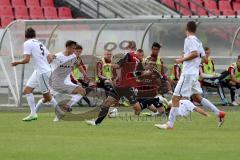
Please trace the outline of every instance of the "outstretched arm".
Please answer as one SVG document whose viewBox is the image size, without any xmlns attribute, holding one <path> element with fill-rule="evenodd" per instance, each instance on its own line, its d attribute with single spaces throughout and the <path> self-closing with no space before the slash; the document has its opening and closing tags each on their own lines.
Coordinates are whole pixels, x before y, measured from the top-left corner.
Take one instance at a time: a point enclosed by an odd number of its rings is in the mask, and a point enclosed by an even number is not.
<svg viewBox="0 0 240 160">
<path fill-rule="evenodd" d="M 198 107 L 195 107 L 194 110 L 195 111 L 207 117 L 209 116 L 207 112 L 206 112 L 202 109 Z"/>
<path fill-rule="evenodd" d="M 11 62 L 12 67 L 13 66 L 17 66 L 19 64 L 24 64 L 29 63 L 31 56 L 32 55 L 25 54 L 23 59 L 22 59 L 18 61 Z"/>
<path fill-rule="evenodd" d="M 56 58 L 56 55 L 49 53 L 48 52 L 47 58 L 49 65 L 53 60 L 54 59 Z"/>
<path fill-rule="evenodd" d="M 193 59 L 199 56 L 197 51 L 192 51 L 190 54 L 185 57 L 180 58 L 175 60 L 175 62 L 179 64 L 185 62 L 183 61 L 188 61 Z"/>
</svg>

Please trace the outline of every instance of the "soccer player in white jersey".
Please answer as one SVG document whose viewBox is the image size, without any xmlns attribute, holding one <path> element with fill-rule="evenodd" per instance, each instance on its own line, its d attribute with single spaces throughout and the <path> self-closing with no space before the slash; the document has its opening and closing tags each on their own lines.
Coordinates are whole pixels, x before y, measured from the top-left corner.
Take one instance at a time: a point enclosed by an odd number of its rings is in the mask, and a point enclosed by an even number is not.
<svg viewBox="0 0 240 160">
<path fill-rule="evenodd" d="M 86 90 L 91 88 L 86 87 L 86 89 L 79 85 L 75 84 L 71 82 L 69 77 L 71 72 L 74 65 L 78 65 L 80 60 L 77 56 L 78 52 L 77 54 L 75 51 L 77 45 L 76 41 L 68 40 L 65 45 L 66 48 L 65 51 L 55 54 L 55 58 L 53 61 L 54 66 L 55 64 L 55 69 L 53 70 L 51 75 L 50 78 L 50 85 L 54 91 L 58 92 L 59 93 L 73 95 L 71 99 L 66 105 L 65 108 L 70 107 L 78 102 L 82 97 L 82 96 L 86 95 Z M 60 117 L 57 116 L 54 121 L 58 121 Z M 80 64 L 79 67 L 81 67 Z"/>
<path fill-rule="evenodd" d="M 203 106 L 208 108 L 213 111 L 218 118 L 219 118 L 219 122 L 218 126 L 220 127 L 223 123 L 224 122 L 225 112 L 221 111 L 218 110 L 216 106 L 211 103 L 210 101 L 200 95 L 203 93 L 198 80 L 199 74 L 199 66 L 201 62 L 201 58 L 205 56 L 205 53 L 201 42 L 195 35 L 197 27 L 196 23 L 193 21 L 188 21 L 186 29 L 186 33 L 187 37 L 185 38 L 184 47 L 184 54 L 182 58 L 176 59 L 176 63 L 183 63 L 183 70 L 174 92 L 172 99 L 172 107 L 170 111 L 169 118 L 168 122 L 165 124 L 155 124 L 155 126 L 161 129 L 172 129 L 175 121 L 175 118 L 178 112 L 179 107 L 179 103 L 181 99 L 189 99 L 191 95 L 192 96 L 194 100 L 198 102 Z M 191 103 L 189 100 L 189 104 Z"/>
<path fill-rule="evenodd" d="M 26 64 L 30 62 L 30 59 L 32 59 L 34 67 L 34 71 L 31 76 L 27 82 L 25 89 L 24 87 L 24 92 L 27 98 L 27 101 L 31 111 L 30 115 L 22 119 L 23 121 L 27 121 L 36 120 L 38 116 L 37 116 L 35 108 L 35 102 L 33 92 L 34 89 L 38 86 L 43 95 L 43 98 L 39 100 L 38 104 L 49 102 L 50 103 L 56 108 L 57 107 L 57 103 L 50 93 L 49 86 L 49 78 L 51 71 L 51 69 L 49 63 L 52 59 L 53 57 L 42 43 L 36 39 L 36 33 L 34 29 L 32 28 L 28 28 L 25 32 L 25 37 L 26 41 L 25 41 L 23 46 L 24 50 L 24 57 L 22 60 L 11 62 L 12 66 L 16 66 L 20 64 Z"/>
</svg>

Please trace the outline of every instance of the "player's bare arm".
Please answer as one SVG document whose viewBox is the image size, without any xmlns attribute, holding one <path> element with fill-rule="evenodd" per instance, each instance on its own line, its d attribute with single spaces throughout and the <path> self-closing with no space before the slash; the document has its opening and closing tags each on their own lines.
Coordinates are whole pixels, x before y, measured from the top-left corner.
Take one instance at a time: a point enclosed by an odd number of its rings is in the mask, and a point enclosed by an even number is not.
<svg viewBox="0 0 240 160">
<path fill-rule="evenodd" d="M 81 64 L 77 64 L 79 65 L 77 66 L 79 70 L 82 74 L 84 78 L 84 81 L 89 81 L 88 77 L 87 79 L 87 74 L 82 65 Z"/>
<path fill-rule="evenodd" d="M 185 57 L 180 58 L 175 60 L 175 62 L 179 64 L 185 62 L 183 61 L 188 61 L 198 57 L 199 56 L 197 51 L 192 51 L 190 54 Z"/>
<path fill-rule="evenodd" d="M 24 55 L 24 58 L 18 61 L 11 62 L 12 67 L 13 66 L 16 66 L 20 64 L 25 64 L 29 63 L 29 62 L 31 58 L 31 56 L 29 55 Z"/>
<path fill-rule="evenodd" d="M 47 57 L 48 63 L 50 64 L 56 57 L 56 55 L 49 53 Z"/>
<path fill-rule="evenodd" d="M 240 84 L 240 81 L 236 79 L 234 74 L 232 74 L 230 75 L 231 79 L 232 82 Z"/>
<path fill-rule="evenodd" d="M 194 110 L 195 111 L 207 117 L 210 115 L 202 109 L 198 107 L 195 107 Z"/>
</svg>

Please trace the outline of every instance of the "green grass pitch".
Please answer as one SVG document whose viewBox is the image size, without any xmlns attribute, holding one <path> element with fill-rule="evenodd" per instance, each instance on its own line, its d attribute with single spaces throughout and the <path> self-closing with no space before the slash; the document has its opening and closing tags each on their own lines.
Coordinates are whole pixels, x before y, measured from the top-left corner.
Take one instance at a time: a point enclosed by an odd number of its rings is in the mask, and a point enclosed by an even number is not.
<svg viewBox="0 0 240 160">
<path fill-rule="evenodd" d="M 20 113 L 0 112 L 0 159 L 5 160 L 94 160 L 147 160 L 159 159 L 166 160 L 213 160 L 240 159 L 240 113 L 236 111 L 228 111 L 225 123 L 221 128 L 217 128 L 217 120 L 213 114 L 207 118 L 201 116 L 196 113 L 192 113 L 192 121 L 185 119 L 179 119 L 176 123 L 174 130 L 160 130 L 152 126 L 160 121 L 144 121 L 135 119 L 131 121 L 119 118 L 113 119 L 108 119 L 100 126 L 89 126 L 82 122 L 68 122 L 62 121 L 58 123 L 53 123 L 54 113 L 40 113 L 38 121 L 26 122 L 20 121 L 28 113 Z"/>
</svg>

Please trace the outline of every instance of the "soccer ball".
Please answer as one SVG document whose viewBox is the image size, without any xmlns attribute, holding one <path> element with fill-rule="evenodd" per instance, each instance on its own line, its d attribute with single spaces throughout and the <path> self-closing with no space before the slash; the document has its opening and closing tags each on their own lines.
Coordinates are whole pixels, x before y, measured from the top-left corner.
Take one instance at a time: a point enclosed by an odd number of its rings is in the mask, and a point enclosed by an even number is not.
<svg viewBox="0 0 240 160">
<path fill-rule="evenodd" d="M 116 118 L 118 116 L 118 112 L 117 108 L 115 108 L 111 110 L 110 111 L 108 115 L 109 118 Z"/>
</svg>

